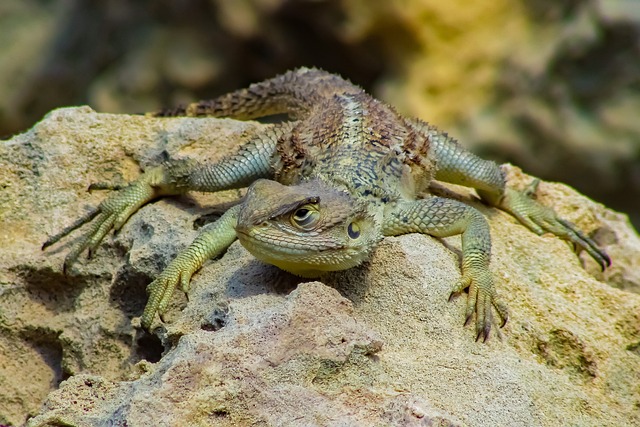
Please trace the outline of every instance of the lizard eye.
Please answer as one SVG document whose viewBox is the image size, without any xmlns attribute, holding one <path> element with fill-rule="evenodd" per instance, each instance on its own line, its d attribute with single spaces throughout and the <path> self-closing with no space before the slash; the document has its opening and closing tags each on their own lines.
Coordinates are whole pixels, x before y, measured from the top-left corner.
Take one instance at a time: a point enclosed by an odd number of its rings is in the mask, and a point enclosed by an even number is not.
<svg viewBox="0 0 640 427">
<path fill-rule="evenodd" d="M 349 224 L 347 229 L 348 235 L 351 239 L 357 239 L 360 235 L 360 226 L 353 222 Z"/>
<path fill-rule="evenodd" d="M 291 217 L 291 220 L 294 225 L 306 230 L 309 230 L 315 226 L 319 220 L 320 216 L 318 211 L 307 206 L 308 207 L 302 207 L 294 211 Z"/>
</svg>

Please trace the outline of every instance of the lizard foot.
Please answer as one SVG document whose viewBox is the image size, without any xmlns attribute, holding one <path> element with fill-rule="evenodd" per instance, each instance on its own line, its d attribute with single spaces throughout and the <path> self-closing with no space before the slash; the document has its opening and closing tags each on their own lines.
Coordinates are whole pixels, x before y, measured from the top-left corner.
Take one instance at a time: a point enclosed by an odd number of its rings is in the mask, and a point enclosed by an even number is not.
<svg viewBox="0 0 640 427">
<path fill-rule="evenodd" d="M 43 250 L 52 245 L 86 223 L 92 222 L 90 229 L 72 248 L 66 257 L 63 266 L 63 273 L 68 272 L 81 253 L 86 249 L 90 259 L 95 250 L 106 235 L 112 228 L 116 233 L 132 214 L 136 212 L 139 208 L 157 196 L 157 191 L 154 185 L 158 175 L 162 173 L 160 169 L 153 169 L 132 183 L 107 197 L 99 206 L 93 209 L 57 234 L 49 238 L 42 246 Z M 109 188 L 104 184 L 90 186 L 90 190 Z"/>
<path fill-rule="evenodd" d="M 467 288 L 469 288 L 465 318 L 465 326 L 469 324 L 474 314 L 476 315 L 476 341 L 482 340 L 484 343 L 488 339 L 494 320 L 493 313 L 493 309 L 496 310 L 501 320 L 500 327 L 504 327 L 507 322 L 509 315 L 507 307 L 500 299 L 495 290 L 492 274 L 488 269 L 473 267 L 469 267 L 464 271 L 463 276 L 455 286 L 451 293 L 449 300 L 451 301 L 453 297 Z"/>
<path fill-rule="evenodd" d="M 144 329 L 149 330 L 157 312 L 162 321 L 162 315 L 165 311 L 178 284 L 180 284 L 182 290 L 187 294 L 189 290 L 191 278 L 196 271 L 200 269 L 205 261 L 218 255 L 228 247 L 236 239 L 235 226 L 241 205 L 236 205 L 228 210 L 215 222 L 209 224 L 202 228 L 200 233 L 190 246 L 181 252 L 177 256 L 147 288 L 149 298 L 141 319 L 141 324 Z"/>
<path fill-rule="evenodd" d="M 164 313 L 178 284 L 180 284 L 182 291 L 188 294 L 191 277 L 201 266 L 202 260 L 198 253 L 188 249 L 177 256 L 147 288 L 149 298 L 141 318 L 141 324 L 144 329 L 149 331 L 156 314 L 159 314 L 161 320 Z"/>
<path fill-rule="evenodd" d="M 553 210 L 540 204 L 534 200 L 530 198 L 531 190 L 523 192 L 508 188 L 505 191 L 504 197 L 500 203 L 500 207 L 513 215 L 523 224 L 535 233 L 539 235 L 549 232 L 559 237 L 572 243 L 575 250 L 586 250 L 589 254 L 600 266 L 602 270 L 611 265 L 611 261 L 608 255 L 601 249 L 597 245 L 593 240 L 584 234 L 574 225 L 568 221 L 559 218 Z"/>
</svg>

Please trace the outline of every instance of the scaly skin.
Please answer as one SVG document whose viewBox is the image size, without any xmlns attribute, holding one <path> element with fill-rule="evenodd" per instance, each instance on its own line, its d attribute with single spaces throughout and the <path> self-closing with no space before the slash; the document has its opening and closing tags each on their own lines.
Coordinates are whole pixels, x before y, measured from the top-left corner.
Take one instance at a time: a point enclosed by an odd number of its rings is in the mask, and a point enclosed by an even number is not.
<svg viewBox="0 0 640 427">
<path fill-rule="evenodd" d="M 151 200 L 162 196 L 193 191 L 211 192 L 249 186 L 244 201 L 204 229 L 191 246 L 177 256 L 149 287 L 150 297 L 142 317 L 143 328 L 150 329 L 156 315 L 164 312 L 177 285 L 187 293 L 191 276 L 209 259 L 221 253 L 237 238 L 256 257 L 300 276 L 317 277 L 327 272 L 351 268 L 366 260 L 379 241 L 385 236 L 416 232 L 442 237 L 460 234 L 462 238 L 462 277 L 452 288 L 452 295 L 469 287 L 465 323 L 476 317 L 475 335 L 477 340 L 488 339 L 496 311 L 503 326 L 508 318 L 508 310 L 498 296 L 490 269 L 491 239 L 487 221 L 476 209 L 458 201 L 432 196 L 420 199 L 433 179 L 473 187 L 485 202 L 510 213 L 535 233 L 550 232 L 586 251 L 604 268 L 610 264 L 609 258 L 594 242 L 575 227 L 529 197 L 530 191 L 519 192 L 506 186 L 504 176 L 498 165 L 469 153 L 445 133 L 420 120 L 405 118 L 342 78 L 319 70 L 302 68 L 215 99 L 159 112 L 153 116 L 203 116 L 248 119 L 285 112 L 292 120 L 268 127 L 263 133 L 242 145 L 236 153 L 215 164 L 201 165 L 195 162 L 171 162 L 148 171 L 128 186 L 112 194 L 94 210 L 48 240 L 42 247 L 47 247 L 87 222 L 92 222 L 89 230 L 70 252 L 63 265 L 67 271 L 84 250 L 93 252 L 110 229 L 119 229 L 136 210 Z"/>
</svg>

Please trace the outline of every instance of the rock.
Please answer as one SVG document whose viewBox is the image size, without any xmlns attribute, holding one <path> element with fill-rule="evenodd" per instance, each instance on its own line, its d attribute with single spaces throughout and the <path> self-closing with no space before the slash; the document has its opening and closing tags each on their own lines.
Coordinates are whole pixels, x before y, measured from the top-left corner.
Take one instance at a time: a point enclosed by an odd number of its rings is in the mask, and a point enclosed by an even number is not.
<svg viewBox="0 0 640 427">
<path fill-rule="evenodd" d="M 536 197 L 594 236 L 613 258 L 613 267 L 603 274 L 588 256 L 575 257 L 567 244 L 550 235 L 533 235 L 509 216 L 470 200 L 490 218 L 494 245 L 493 267 L 499 291 L 512 312 L 509 323 L 486 343 L 475 343 L 472 328 L 464 326 L 465 295 L 448 302 L 449 290 L 459 277 L 459 238 L 438 239 L 415 234 L 385 239 L 367 265 L 324 278 L 322 282 L 302 282 L 254 259 L 236 241 L 220 259 L 209 262 L 194 277 L 188 299 L 178 294 L 164 320 L 151 335 L 138 329 L 140 315 L 146 301 L 145 286 L 197 233 L 193 225 L 200 214 L 221 211 L 241 195 L 239 191 L 166 199 L 140 209 L 116 236 L 108 236 L 90 261 L 81 260 L 66 277 L 61 271 L 62 262 L 76 234 L 42 253 L 41 243 L 105 197 L 104 192 L 85 192 L 91 182 L 121 182 L 134 179 L 141 169 L 169 157 L 193 156 L 205 160 L 216 160 L 232 149 L 234 137 L 248 138 L 263 125 L 216 119 L 159 119 L 101 114 L 84 107 L 53 111 L 31 130 L 0 145 L 0 217 L 2 221 L 0 275 L 0 424 L 47 425 L 376 425 L 615 426 L 640 424 L 640 297 L 639 293 L 640 239 L 623 216 L 589 200 L 562 184 L 541 183 Z M 505 165 L 511 185 L 525 185 L 530 179 L 516 168 Z"/>
</svg>

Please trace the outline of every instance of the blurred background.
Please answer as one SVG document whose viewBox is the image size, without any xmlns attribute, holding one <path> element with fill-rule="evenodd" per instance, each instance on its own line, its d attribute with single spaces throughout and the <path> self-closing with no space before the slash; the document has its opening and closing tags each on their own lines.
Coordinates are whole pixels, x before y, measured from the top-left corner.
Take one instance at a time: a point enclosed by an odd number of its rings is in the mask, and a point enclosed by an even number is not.
<svg viewBox="0 0 640 427">
<path fill-rule="evenodd" d="M 315 66 L 341 74 L 405 113 L 429 121 L 459 138 L 464 145 L 487 158 L 519 165 L 527 172 L 548 180 L 563 181 L 597 200 L 630 215 L 637 229 L 640 225 L 640 0 L 141 0 L 1 0 L 0 5 L 0 138 L 6 139 L 29 128 L 53 107 L 88 104 L 99 112 L 145 112 L 222 94 L 298 66 Z"/>
</svg>

